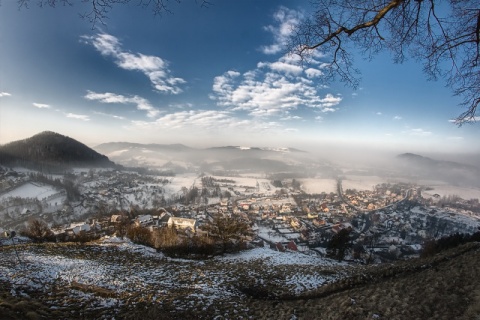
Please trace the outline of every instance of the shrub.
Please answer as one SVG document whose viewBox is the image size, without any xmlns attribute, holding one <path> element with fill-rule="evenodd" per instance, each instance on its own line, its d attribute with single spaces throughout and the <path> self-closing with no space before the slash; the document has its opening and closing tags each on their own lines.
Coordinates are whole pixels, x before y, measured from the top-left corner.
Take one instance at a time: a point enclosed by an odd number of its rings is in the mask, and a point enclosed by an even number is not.
<svg viewBox="0 0 480 320">
<path fill-rule="evenodd" d="M 55 241 L 54 234 L 48 226 L 46 222 L 42 220 L 33 218 L 35 219 L 30 219 L 27 223 L 26 229 L 21 231 L 21 234 L 28 237 L 35 242 Z"/>
<path fill-rule="evenodd" d="M 131 225 L 127 230 L 127 236 L 132 242 L 143 245 L 152 246 L 152 235 L 151 231 L 144 227 L 140 226 Z"/>
</svg>

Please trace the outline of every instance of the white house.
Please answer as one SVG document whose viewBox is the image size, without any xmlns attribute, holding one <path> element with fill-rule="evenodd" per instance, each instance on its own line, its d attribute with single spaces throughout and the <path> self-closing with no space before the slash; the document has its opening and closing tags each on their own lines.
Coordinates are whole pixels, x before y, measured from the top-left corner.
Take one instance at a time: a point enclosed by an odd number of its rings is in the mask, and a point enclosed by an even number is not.
<svg viewBox="0 0 480 320">
<path fill-rule="evenodd" d="M 147 225 L 153 221 L 153 217 L 150 215 L 140 215 L 136 218 L 136 222 L 142 226 L 143 226 Z"/>
<path fill-rule="evenodd" d="M 188 228 L 194 231 L 195 231 L 197 226 L 197 222 L 196 219 L 191 219 L 175 217 L 170 217 L 167 224 L 170 227 L 174 227 L 180 229 L 186 229 Z"/>
<path fill-rule="evenodd" d="M 75 235 L 78 235 L 81 231 L 85 231 L 86 232 L 90 231 L 90 225 L 85 223 L 85 224 L 75 226 L 72 230 Z"/>
</svg>

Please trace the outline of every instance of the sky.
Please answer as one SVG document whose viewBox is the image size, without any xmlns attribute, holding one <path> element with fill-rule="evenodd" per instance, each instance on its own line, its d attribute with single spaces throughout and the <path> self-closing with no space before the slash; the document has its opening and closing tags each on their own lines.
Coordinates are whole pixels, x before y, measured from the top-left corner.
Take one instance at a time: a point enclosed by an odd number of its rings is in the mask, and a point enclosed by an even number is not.
<svg viewBox="0 0 480 320">
<path fill-rule="evenodd" d="M 76 139 L 92 147 L 105 142 L 121 141 L 143 143 L 182 143 L 192 147 L 204 147 L 230 145 L 267 147 L 293 147 L 326 150 L 331 147 L 408 152 L 477 153 L 480 149 L 477 139 L 480 129 L 479 124 L 469 124 L 458 127 L 450 121 L 462 112 L 459 101 L 441 80 L 435 82 L 427 81 L 420 64 L 410 60 L 400 65 L 394 64 L 388 53 L 379 55 L 369 62 L 359 55 L 354 61 L 363 74 L 360 86 L 356 91 L 336 81 L 327 83 L 319 78 L 326 58 L 319 55 L 309 64 L 301 64 L 296 56 L 287 53 L 285 43 L 293 27 L 311 11 L 308 0 L 252 1 L 212 0 L 206 9 L 194 1 L 169 2 L 171 12 L 156 16 L 147 8 L 138 7 L 135 3 L 114 6 L 103 23 L 93 24 L 80 16 L 91 8 L 88 3 L 74 2 L 74 6 L 38 7 L 33 0 L 27 8 L 19 8 L 15 0 L 0 3 L 0 144 L 29 137 L 43 131 L 53 131 Z"/>
</svg>

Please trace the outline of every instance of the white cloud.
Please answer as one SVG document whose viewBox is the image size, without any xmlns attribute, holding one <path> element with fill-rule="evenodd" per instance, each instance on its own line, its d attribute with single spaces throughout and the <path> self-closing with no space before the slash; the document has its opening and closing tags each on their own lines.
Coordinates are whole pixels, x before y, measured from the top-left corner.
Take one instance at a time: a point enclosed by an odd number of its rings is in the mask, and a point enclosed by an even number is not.
<svg viewBox="0 0 480 320">
<path fill-rule="evenodd" d="M 305 73 L 308 78 L 314 78 L 319 77 L 323 75 L 323 72 L 320 70 L 313 68 L 309 68 L 305 70 Z"/>
<path fill-rule="evenodd" d="M 11 96 L 11 94 L 7 92 L 0 92 L 0 97 L 6 97 Z"/>
<path fill-rule="evenodd" d="M 114 58 L 116 64 L 121 68 L 126 70 L 139 71 L 147 76 L 156 90 L 166 93 L 178 94 L 183 91 L 180 86 L 186 82 L 184 79 L 172 76 L 168 66 L 168 62 L 157 56 L 145 55 L 141 53 L 133 53 L 125 51 L 122 48 L 119 39 L 109 34 L 102 33 L 94 36 L 82 36 L 81 39 L 87 43 L 93 45 L 103 56 L 110 56 Z"/>
<path fill-rule="evenodd" d="M 94 115 L 95 114 L 103 116 L 109 117 L 120 120 L 125 120 L 125 117 L 120 116 L 111 114 L 109 114 L 101 112 L 94 111 Z"/>
<path fill-rule="evenodd" d="M 459 124 L 466 123 L 479 122 L 480 120 L 480 116 L 473 116 L 473 117 L 466 119 L 462 121 L 456 120 L 458 119 L 453 119 L 449 120 L 450 123 Z"/>
<path fill-rule="evenodd" d="M 337 111 L 337 109 L 328 107 L 326 107 L 321 110 L 323 113 L 331 112 L 333 112 Z"/>
<path fill-rule="evenodd" d="M 298 116 L 293 116 L 289 115 L 280 119 L 282 121 L 297 120 L 302 120 L 302 117 Z"/>
<path fill-rule="evenodd" d="M 262 62 L 258 63 L 257 67 L 260 68 L 267 67 L 273 71 L 279 72 L 287 74 L 298 75 L 302 73 L 303 72 L 303 68 L 297 64 L 296 64 L 280 59 L 280 60 L 272 63 L 268 62 Z"/>
<path fill-rule="evenodd" d="M 187 130 L 201 130 L 199 132 L 228 132 L 228 134 L 245 134 L 246 132 L 253 133 L 260 133 L 271 132 L 282 128 L 277 122 L 266 122 L 239 118 L 234 116 L 231 112 L 219 110 L 190 110 L 188 111 L 180 111 L 165 115 L 153 121 L 132 121 L 134 129 L 139 129 L 152 131 L 173 130 L 183 131 Z"/>
<path fill-rule="evenodd" d="M 248 71 L 243 74 L 236 71 L 229 71 L 220 76 L 215 77 L 210 97 L 217 101 L 218 105 L 237 111 L 242 110 L 247 111 L 251 116 L 260 117 L 283 116 L 289 111 L 302 107 L 322 109 L 326 112 L 336 111 L 332 107 L 337 105 L 342 101 L 342 97 L 327 93 L 323 99 L 317 92 L 320 86 L 309 79 L 296 57 L 283 56 L 276 62 L 259 62 L 256 69 Z"/>
<path fill-rule="evenodd" d="M 51 106 L 47 104 L 35 103 L 33 103 L 33 107 L 34 106 L 40 109 L 47 109 L 51 108 Z"/>
<path fill-rule="evenodd" d="M 393 120 L 401 120 L 404 119 L 400 116 L 395 116 L 394 115 Z"/>
<path fill-rule="evenodd" d="M 149 102 L 149 101 L 141 97 L 135 95 L 135 96 L 128 97 L 108 92 L 104 93 L 98 93 L 91 91 L 87 91 L 87 94 L 83 97 L 88 100 L 97 101 L 103 103 L 131 104 L 134 104 L 138 110 L 145 111 L 147 112 L 147 116 L 151 118 L 155 117 L 161 112 L 154 108 Z"/>
<path fill-rule="evenodd" d="M 325 97 L 325 98 L 319 100 L 319 103 L 320 101 L 322 107 L 327 108 L 338 105 L 342 100 L 342 98 L 338 96 L 335 97 L 335 96 L 331 94 L 327 94 Z M 329 109 L 328 111 L 330 111 Z"/>
<path fill-rule="evenodd" d="M 269 25 L 263 28 L 267 31 L 272 33 L 274 38 L 274 43 L 270 45 L 261 47 L 261 51 L 265 54 L 275 54 L 280 52 L 284 49 L 287 42 L 289 38 L 292 34 L 294 29 L 300 22 L 303 18 L 303 14 L 301 12 L 297 11 L 281 6 L 275 13 L 273 17 L 276 23 L 275 25 Z"/>
<path fill-rule="evenodd" d="M 66 116 L 67 118 L 71 118 L 85 121 L 90 121 L 90 120 L 89 116 L 85 115 L 76 114 L 72 113 L 67 113 Z"/>
</svg>

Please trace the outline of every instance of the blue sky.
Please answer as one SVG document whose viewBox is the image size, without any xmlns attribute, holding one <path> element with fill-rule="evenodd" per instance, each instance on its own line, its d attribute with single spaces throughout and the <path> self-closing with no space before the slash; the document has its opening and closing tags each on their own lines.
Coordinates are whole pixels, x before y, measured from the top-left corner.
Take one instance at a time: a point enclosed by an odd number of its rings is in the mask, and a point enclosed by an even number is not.
<svg viewBox="0 0 480 320">
<path fill-rule="evenodd" d="M 45 130 L 54 131 L 77 139 L 91 146 L 110 141 L 124 141 L 146 143 L 181 143 L 199 147 L 229 145 L 316 148 L 331 146 L 358 147 L 406 152 L 480 152 L 477 136 L 480 132 L 478 124 L 457 126 L 448 121 L 462 113 L 458 101 L 442 81 L 427 82 L 419 64 L 409 61 L 401 65 L 394 65 L 388 54 L 378 56 L 372 61 L 366 61 L 359 55 L 355 61 L 362 74 L 362 83 L 357 91 L 337 82 L 325 83 L 319 77 L 326 59 L 319 54 L 310 65 L 301 65 L 296 57 L 286 54 L 284 43 L 292 27 L 309 12 L 308 1 L 280 1 L 211 1 L 211 6 L 203 8 L 193 2 L 170 3 L 173 14 L 153 15 L 150 11 L 131 4 L 113 7 L 104 25 L 98 23 L 94 26 L 78 16 L 89 9 L 88 4 L 76 3 L 73 7 L 39 8 L 33 1 L 28 9 L 19 9 L 15 1 L 2 1 L 0 8 L 0 143 L 21 139 Z"/>
</svg>

